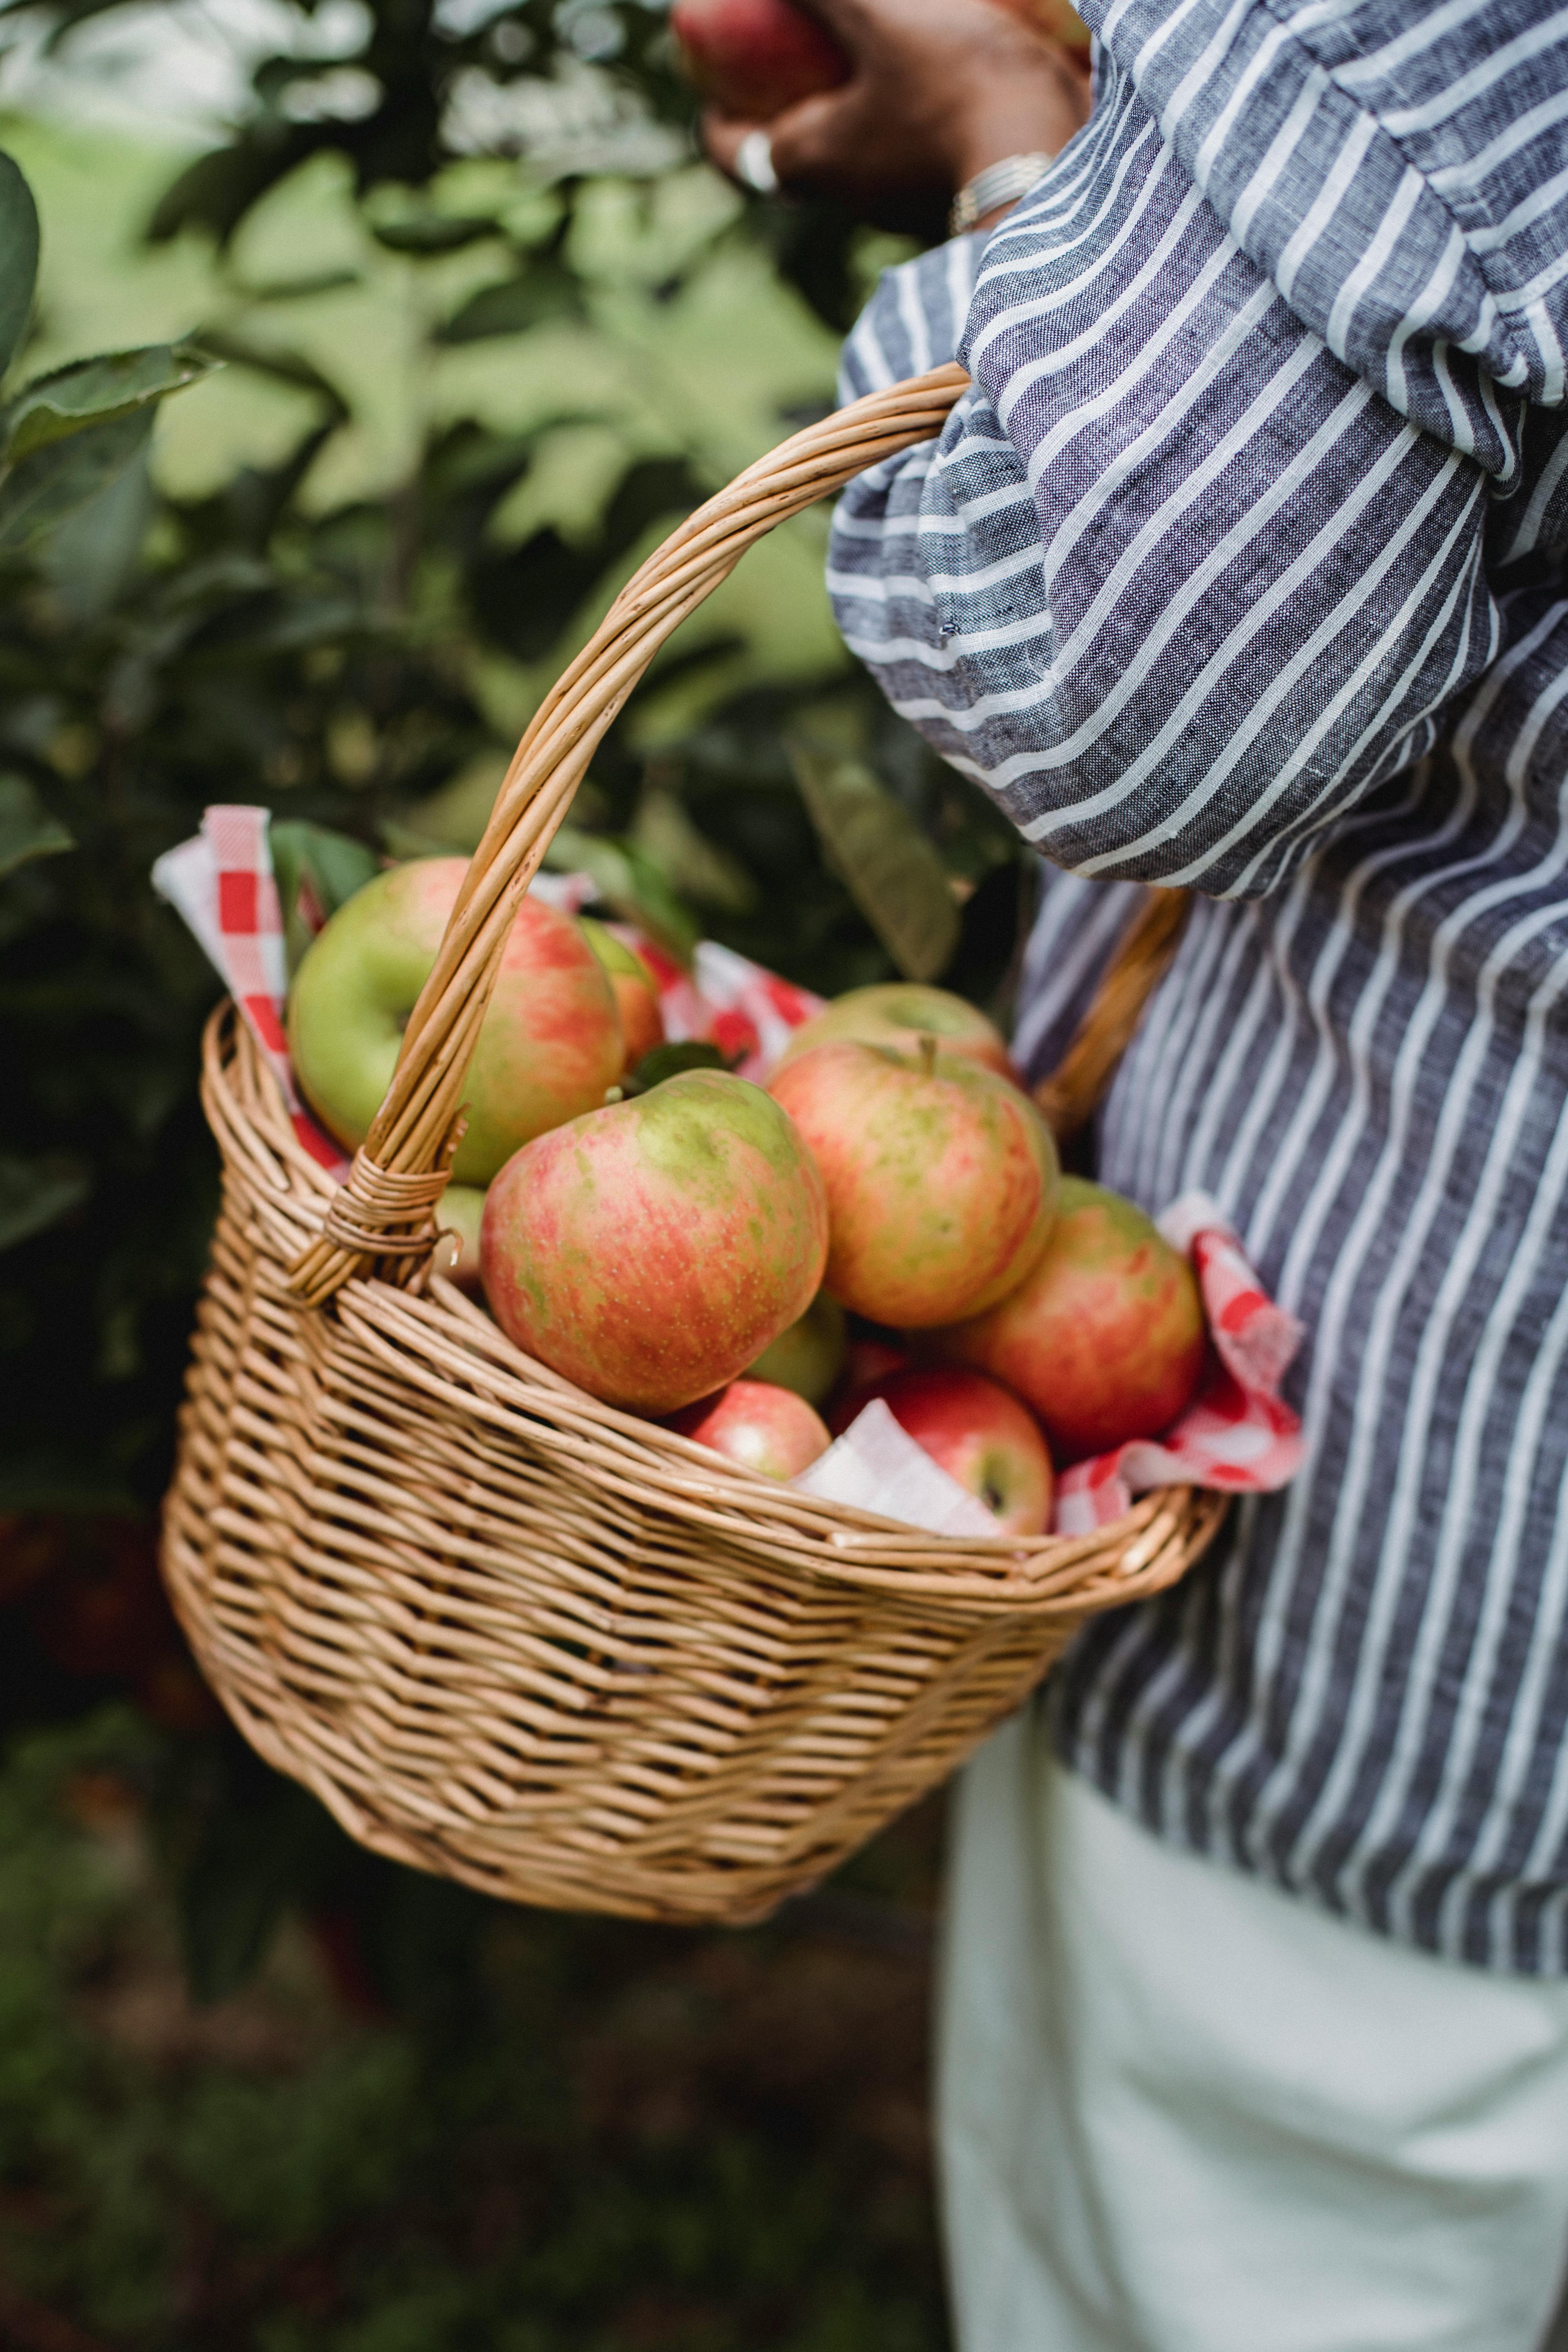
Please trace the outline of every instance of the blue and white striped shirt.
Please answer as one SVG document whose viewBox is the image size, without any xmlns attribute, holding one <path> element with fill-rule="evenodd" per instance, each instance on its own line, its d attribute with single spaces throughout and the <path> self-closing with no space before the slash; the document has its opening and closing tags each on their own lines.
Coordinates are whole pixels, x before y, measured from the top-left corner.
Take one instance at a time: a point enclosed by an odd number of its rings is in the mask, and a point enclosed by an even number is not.
<svg viewBox="0 0 1568 2352">
<path fill-rule="evenodd" d="M 1021 1050 L 1047 1068 L 1146 880 L 1203 894 L 1100 1122 L 1104 1180 L 1155 1209 L 1192 1185 L 1217 1194 L 1310 1341 L 1294 1377 L 1310 1459 L 1289 1492 L 1244 1506 L 1220 1551 L 1168 1600 L 1100 1621 L 1058 1673 L 1051 1697 L 1065 1757 L 1160 1833 L 1430 1950 L 1521 1971 L 1568 1971 L 1568 15 L 1527 0 L 1110 0 L 1092 120 L 1000 229 L 889 273 L 847 347 L 849 394 L 958 355 L 975 379 L 942 437 L 865 476 L 839 505 L 829 579 L 842 629 L 893 700 L 1050 860 L 1020 1025 Z"/>
</svg>

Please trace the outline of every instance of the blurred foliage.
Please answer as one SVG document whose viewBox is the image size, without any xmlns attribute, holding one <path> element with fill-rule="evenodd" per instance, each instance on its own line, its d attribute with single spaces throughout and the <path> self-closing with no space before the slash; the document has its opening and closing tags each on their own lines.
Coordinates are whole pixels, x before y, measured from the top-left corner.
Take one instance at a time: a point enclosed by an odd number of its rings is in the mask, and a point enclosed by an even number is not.
<svg viewBox="0 0 1568 2352">
<path fill-rule="evenodd" d="M 944 2340 L 929 2206 L 922 2079 L 932 1824 L 928 1811 L 861 1865 L 861 1884 L 771 1929 L 731 1937 L 510 1912 L 363 1856 L 291 1790 L 216 1741 L 178 1745 L 121 1708 L 17 1744 L 0 1788 L 0 2342 L 49 2352 L 938 2352 Z M 184 1990 L 168 1865 L 226 1811 L 252 1844 L 251 1880 L 276 1879 L 289 1855 L 295 1913 L 245 1990 L 194 2007 Z"/>
<path fill-rule="evenodd" d="M 472 847 L 519 730 L 638 560 L 742 463 L 831 400 L 834 343 L 889 247 L 826 213 L 744 201 L 698 163 L 659 8 L 631 0 L 292 2 L 295 39 L 256 61 L 253 107 L 221 146 L 180 166 L 144 222 L 158 252 L 103 237 L 113 142 L 78 140 L 78 220 L 61 230 L 25 358 L 72 373 L 7 398 L 12 472 L 0 478 L 0 1717 L 8 1730 L 68 1722 L 129 1693 L 141 1728 L 115 1720 L 107 1763 L 156 1831 L 190 1984 L 229 2003 L 300 1921 L 362 2026 L 277 2077 L 161 2075 L 85 2035 L 82 2006 L 130 1933 L 126 1890 L 58 1820 L 60 1779 L 100 1769 L 63 1732 L 27 1750 L 2 1790 L 0 1896 L 0 2276 L 70 2308 L 125 2344 L 437 2352 L 445 2346 L 922 2347 L 941 2340 L 920 2158 L 884 2200 L 837 2089 L 875 2061 L 868 2015 L 806 2092 L 707 2081 L 698 2027 L 672 2029 L 679 2123 L 664 2122 L 653 2055 L 626 2112 L 587 2121 L 598 2018 L 708 2014 L 730 1950 L 763 1953 L 781 1999 L 797 1948 L 511 1917 L 363 1855 L 214 1719 L 155 1582 L 153 1534 L 218 1175 L 195 1085 L 216 978 L 147 876 L 215 799 L 270 809 L 289 908 L 304 882 L 328 906 L 384 856 Z M 827 994 L 904 970 L 1001 1003 L 1029 883 L 1011 831 L 889 710 L 837 644 L 825 604 L 820 513 L 777 531 L 673 642 L 606 741 L 554 853 L 679 952 L 704 932 Z M 58 480 L 69 452 L 75 512 L 40 499 L 31 543 L 8 529 L 7 492 L 31 466 Z M 50 18 L 58 38 L 133 0 L 3 1 L 0 24 Z M 133 368 L 78 365 L 126 317 L 163 338 Z M 216 361 L 224 365 L 147 441 L 153 403 Z M 766 2063 L 783 2068 L 816 2029 L 792 2011 Z"/>
<path fill-rule="evenodd" d="M 518 10 L 390 0 L 351 9 L 343 55 L 274 53 L 255 64 L 255 108 L 226 143 L 178 173 L 149 230 L 205 253 L 207 314 L 188 323 L 225 373 L 175 420 L 174 473 L 139 462 L 0 582 L 0 1138 L 7 1207 L 29 1166 L 37 1186 L 0 1265 L 0 1349 L 19 1405 L 0 1433 L 0 1508 L 155 1507 L 169 1465 L 173 1412 L 216 1177 L 195 1094 L 198 1032 L 215 985 L 195 946 L 147 889 L 148 868 L 215 798 L 251 802 L 383 855 L 472 846 L 519 727 L 638 560 L 676 520 L 798 416 L 830 401 L 833 336 L 776 278 L 782 235 L 796 280 L 838 319 L 819 276 L 831 254 L 850 301 L 885 244 L 740 199 L 689 157 L 689 109 L 656 7 L 534 0 Z M 668 648 L 606 743 L 556 856 L 595 872 L 610 908 L 635 913 L 679 952 L 703 929 L 826 993 L 902 968 L 991 995 L 1006 974 L 1016 920 L 1016 845 L 1001 820 L 892 717 L 837 646 L 825 609 L 819 514 L 776 532 Z M 263 417 L 266 461 L 193 465 L 192 435 Z M 77 0 L 51 11 L 61 37 L 121 0 Z M 799 776 L 853 774 L 863 789 L 801 795 Z"/>
</svg>

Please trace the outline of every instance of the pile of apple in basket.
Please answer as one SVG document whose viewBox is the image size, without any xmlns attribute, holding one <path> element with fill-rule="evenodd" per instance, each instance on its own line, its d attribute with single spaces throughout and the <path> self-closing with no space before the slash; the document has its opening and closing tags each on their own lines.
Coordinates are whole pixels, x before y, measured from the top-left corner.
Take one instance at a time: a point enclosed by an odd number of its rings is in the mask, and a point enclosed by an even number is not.
<svg viewBox="0 0 1568 2352">
<path fill-rule="evenodd" d="M 937 988 L 897 983 L 854 990 L 798 1027 L 762 1086 L 734 1075 L 717 1046 L 665 1044 L 658 981 L 625 936 L 531 898 L 522 903 L 468 1078 L 466 1127 L 441 1211 L 444 1262 L 521 1349 L 596 1398 L 668 1426 L 763 1475 L 828 1492 L 812 1475 L 837 1433 L 885 1413 L 979 1505 L 994 1533 L 1029 1537 L 1051 1527 L 1055 1470 L 1169 1431 L 1213 1370 L 1203 1297 L 1192 1264 L 1136 1206 L 1099 1186 L 1060 1175 L 1052 1135 L 1014 1072 L 1004 1038 L 978 1010 Z M 464 871 L 462 860 L 427 858 L 384 871 L 339 908 L 304 953 L 289 1001 L 288 1033 L 296 1082 L 319 1118 L 345 1146 L 362 1141 L 389 1081 L 409 1009 L 429 970 Z M 1293 1416 L 1275 1405 L 1275 1471 L 1294 1468 Z"/>
</svg>

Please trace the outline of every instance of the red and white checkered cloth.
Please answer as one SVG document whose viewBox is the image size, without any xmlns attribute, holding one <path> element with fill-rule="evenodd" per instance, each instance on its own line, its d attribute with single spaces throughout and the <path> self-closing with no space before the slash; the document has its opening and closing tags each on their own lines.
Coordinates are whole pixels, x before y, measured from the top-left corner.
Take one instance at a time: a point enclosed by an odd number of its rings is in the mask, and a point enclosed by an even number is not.
<svg viewBox="0 0 1568 2352">
<path fill-rule="evenodd" d="M 1169 1484 L 1189 1484 L 1232 1492 L 1270 1492 L 1289 1483 L 1301 1465 L 1300 1419 L 1279 1396 L 1279 1385 L 1304 1337 L 1300 1321 L 1270 1301 L 1217 1202 L 1196 1192 L 1181 1197 L 1157 1221 L 1168 1243 L 1190 1255 L 1198 1280 L 1214 1349 L 1210 1369 L 1193 1402 L 1160 1441 L 1136 1441 L 1068 1468 L 1058 1481 L 1054 1526 L 1060 1535 L 1083 1535 L 1122 1516 L 1137 1494 Z"/>
<path fill-rule="evenodd" d="M 1161 1441 L 1139 1441 L 1068 1469 L 1058 1483 L 1056 1526 L 1062 1534 L 1084 1534 L 1124 1513 L 1135 1494 L 1163 1484 L 1188 1483 L 1236 1492 L 1274 1490 L 1293 1476 L 1302 1458 L 1299 1419 L 1279 1397 L 1279 1386 L 1302 1337 L 1300 1324 L 1268 1299 L 1216 1203 L 1193 1193 L 1173 1205 L 1159 1222 L 1172 1245 L 1190 1252 L 1199 1281 L 1216 1360 L 1197 1398 Z M 200 835 L 162 856 L 153 868 L 153 887 L 180 911 L 229 989 L 281 1086 L 301 1143 L 321 1164 L 343 1178 L 349 1162 L 304 1108 L 292 1077 L 283 1022 L 286 979 L 282 919 L 263 809 L 223 804 L 205 811 Z M 710 1040 L 739 1060 L 740 1075 L 763 1081 L 795 1031 L 822 1008 L 823 1001 L 714 941 L 700 943 L 689 975 L 633 926 L 613 926 L 644 958 L 658 982 L 668 1038 Z M 538 896 L 575 912 L 598 895 L 588 876 L 539 876 L 531 887 Z M 298 911 L 318 929 L 321 911 L 301 904 Z"/>
<path fill-rule="evenodd" d="M 297 1137 L 316 1161 L 343 1180 L 350 1166 L 338 1143 L 323 1131 L 304 1107 L 293 1078 L 283 1019 L 287 982 L 282 918 L 270 851 L 267 810 L 228 803 L 205 809 L 199 835 L 160 857 L 153 868 L 153 887 L 180 912 L 223 979 L 282 1088 Z"/>
</svg>

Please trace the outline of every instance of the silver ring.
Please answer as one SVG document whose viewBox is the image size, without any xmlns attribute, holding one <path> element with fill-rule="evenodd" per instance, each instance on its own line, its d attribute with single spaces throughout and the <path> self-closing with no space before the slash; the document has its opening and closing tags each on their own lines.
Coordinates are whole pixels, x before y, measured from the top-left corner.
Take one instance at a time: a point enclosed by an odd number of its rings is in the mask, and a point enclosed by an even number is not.
<svg viewBox="0 0 1568 2352">
<path fill-rule="evenodd" d="M 765 130 L 756 129 L 747 134 L 737 150 L 733 166 L 735 177 L 760 194 L 772 195 L 779 193 L 780 182 L 773 164 L 771 138 Z"/>
</svg>

